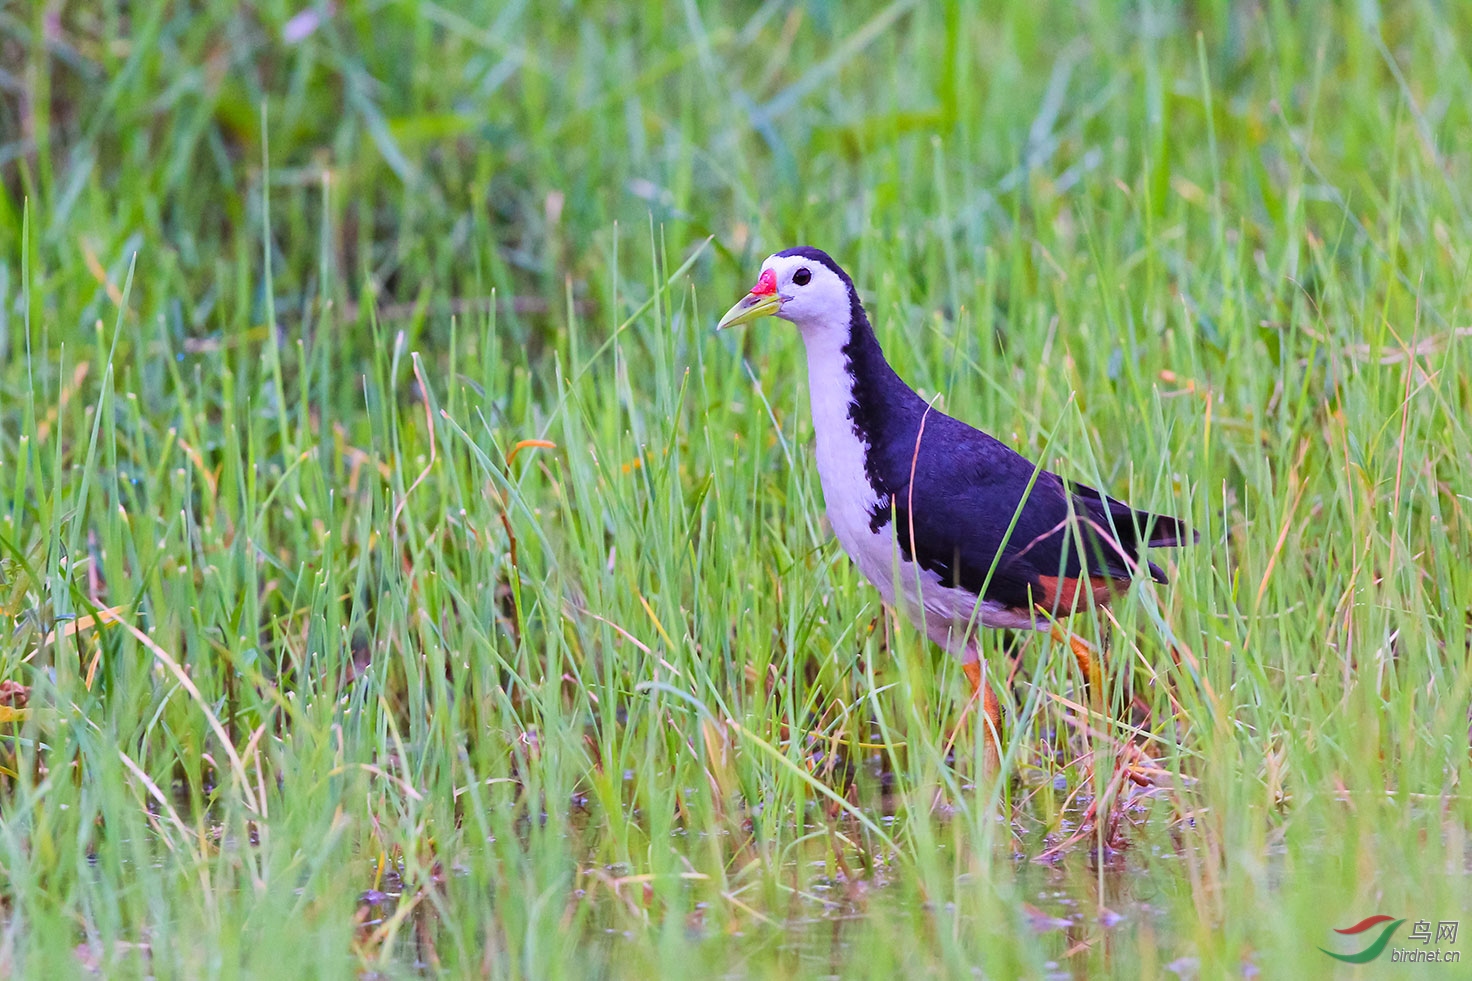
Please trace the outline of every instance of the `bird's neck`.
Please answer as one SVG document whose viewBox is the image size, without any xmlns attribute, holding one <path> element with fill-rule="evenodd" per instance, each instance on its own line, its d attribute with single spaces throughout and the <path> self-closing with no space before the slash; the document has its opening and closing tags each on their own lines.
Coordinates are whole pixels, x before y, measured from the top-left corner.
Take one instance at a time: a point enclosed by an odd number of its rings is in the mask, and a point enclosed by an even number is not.
<svg viewBox="0 0 1472 981">
<path fill-rule="evenodd" d="M 878 448 L 889 438 L 906 438 L 926 406 L 889 366 L 861 305 L 855 300 L 840 322 L 801 325 L 806 353 L 818 468 L 834 529 L 850 554 L 863 529 L 872 526 L 874 515 L 886 506 L 891 489 L 881 470 Z"/>
<path fill-rule="evenodd" d="M 861 304 L 854 298 L 849 309 L 835 314 L 832 322 L 800 325 L 807 355 L 810 394 L 815 431 L 820 444 L 831 438 L 840 438 L 850 433 L 861 442 L 872 446 L 886 426 L 905 422 L 919 402 L 919 398 L 890 367 Z"/>
</svg>

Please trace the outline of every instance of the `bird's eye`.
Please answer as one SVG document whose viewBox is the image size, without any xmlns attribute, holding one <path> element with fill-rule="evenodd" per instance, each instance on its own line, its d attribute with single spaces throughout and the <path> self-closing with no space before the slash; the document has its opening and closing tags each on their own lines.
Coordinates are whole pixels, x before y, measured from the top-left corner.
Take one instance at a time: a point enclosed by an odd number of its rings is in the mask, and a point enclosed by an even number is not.
<svg viewBox="0 0 1472 981">
<path fill-rule="evenodd" d="M 812 277 L 809 269 L 805 267 L 798 269 L 793 275 L 792 282 L 796 285 L 803 286 L 809 283 Z"/>
</svg>

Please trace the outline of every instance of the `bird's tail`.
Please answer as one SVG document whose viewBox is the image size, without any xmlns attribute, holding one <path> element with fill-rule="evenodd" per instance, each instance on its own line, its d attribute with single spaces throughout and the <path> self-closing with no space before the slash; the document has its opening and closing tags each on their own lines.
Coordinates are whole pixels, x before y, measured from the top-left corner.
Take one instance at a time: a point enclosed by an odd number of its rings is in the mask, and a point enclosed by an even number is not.
<svg viewBox="0 0 1472 981">
<path fill-rule="evenodd" d="M 1071 487 L 1080 512 L 1089 515 L 1096 524 L 1115 538 L 1121 550 L 1130 555 L 1140 556 L 1144 549 L 1150 547 L 1179 547 L 1195 543 L 1200 537 L 1177 518 L 1135 509 L 1086 485 L 1075 484 Z M 1164 571 L 1154 563 L 1146 561 L 1153 580 L 1163 583 L 1167 581 Z M 1118 561 L 1106 556 L 1106 562 Z"/>
<path fill-rule="evenodd" d="M 1131 513 L 1128 519 L 1136 530 L 1136 541 L 1145 536 L 1144 544 L 1149 547 L 1179 547 L 1192 544 L 1199 540 L 1197 533 L 1187 528 L 1181 520 L 1173 517 L 1126 508 Z"/>
</svg>

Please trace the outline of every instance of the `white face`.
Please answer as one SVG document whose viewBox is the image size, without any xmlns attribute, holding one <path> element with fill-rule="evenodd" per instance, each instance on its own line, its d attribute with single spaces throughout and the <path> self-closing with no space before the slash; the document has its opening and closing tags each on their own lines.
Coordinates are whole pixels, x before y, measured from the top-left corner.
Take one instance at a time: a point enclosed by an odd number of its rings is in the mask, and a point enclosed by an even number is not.
<svg viewBox="0 0 1472 981">
<path fill-rule="evenodd" d="M 802 256 L 773 255 L 762 264 L 763 271 L 770 269 L 775 274 L 778 294 L 782 302 L 776 316 L 794 323 L 806 335 L 831 329 L 847 333 L 851 312 L 848 286 L 825 265 Z"/>
</svg>

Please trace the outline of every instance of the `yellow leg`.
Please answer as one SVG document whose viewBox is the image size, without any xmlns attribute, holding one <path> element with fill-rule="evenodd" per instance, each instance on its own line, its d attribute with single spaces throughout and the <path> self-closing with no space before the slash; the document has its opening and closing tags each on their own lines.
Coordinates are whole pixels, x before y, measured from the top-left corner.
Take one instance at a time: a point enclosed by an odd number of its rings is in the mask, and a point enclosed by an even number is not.
<svg viewBox="0 0 1472 981">
<path fill-rule="evenodd" d="M 1067 643 L 1072 651 L 1081 672 L 1091 691 L 1097 696 L 1102 692 L 1102 656 L 1090 643 L 1065 628 L 1058 621 L 1052 621 L 1050 628 L 1050 635 L 1055 641 Z"/>
<path fill-rule="evenodd" d="M 980 696 L 983 712 L 980 723 L 983 727 L 983 773 L 990 778 L 1000 771 L 1000 761 L 999 740 L 1001 724 L 1000 704 L 994 692 L 984 676 L 978 650 L 973 647 L 968 653 L 976 653 L 977 659 L 963 663 L 963 669 L 972 686 L 973 697 Z"/>
<path fill-rule="evenodd" d="M 1068 644 L 1085 679 L 1096 708 L 1102 712 L 1106 709 L 1103 694 L 1103 655 L 1092 644 L 1068 630 L 1056 621 L 1052 621 L 1049 635 L 1056 641 Z M 1127 754 L 1121 766 L 1122 775 L 1140 786 L 1154 785 L 1154 776 L 1160 772 L 1153 760 L 1132 743 L 1127 742 L 1122 745 Z"/>
</svg>

